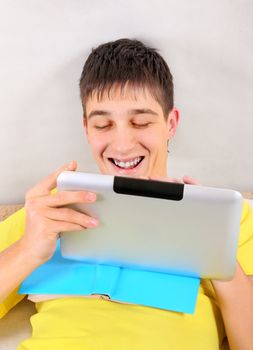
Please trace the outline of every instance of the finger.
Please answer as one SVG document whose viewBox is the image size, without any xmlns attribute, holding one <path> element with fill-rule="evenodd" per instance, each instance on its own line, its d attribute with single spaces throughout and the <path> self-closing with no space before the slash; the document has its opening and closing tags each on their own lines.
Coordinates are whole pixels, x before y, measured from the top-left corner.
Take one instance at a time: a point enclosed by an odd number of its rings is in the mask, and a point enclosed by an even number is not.
<svg viewBox="0 0 253 350">
<path fill-rule="evenodd" d="M 183 181 L 185 184 L 200 185 L 200 183 L 196 180 L 186 175 L 184 176 L 183 177 Z"/>
<path fill-rule="evenodd" d="M 87 228 L 88 227 L 84 227 L 81 225 L 76 224 L 67 222 L 59 221 L 51 221 L 50 223 L 50 227 L 52 231 L 53 232 L 57 235 L 60 233 L 64 232 L 77 231 L 81 231 Z"/>
<path fill-rule="evenodd" d="M 48 219 L 56 221 L 68 222 L 69 223 L 78 225 L 83 227 L 84 228 L 88 228 L 95 227 L 98 225 L 99 221 L 95 218 L 89 216 L 85 214 L 69 208 L 48 208 L 50 209 L 43 210 L 43 215 Z"/>
<path fill-rule="evenodd" d="M 60 207 L 72 204 L 83 203 L 92 203 L 96 201 L 96 194 L 92 192 L 84 191 L 61 191 L 51 195 L 49 195 L 39 199 L 40 203 L 40 206 L 56 207 Z"/>
<path fill-rule="evenodd" d="M 77 167 L 77 163 L 76 161 L 72 161 L 68 164 L 66 164 L 58 169 L 54 172 L 49 175 L 32 188 L 27 192 L 26 198 L 31 198 L 48 194 L 52 189 L 56 187 L 57 183 L 57 178 L 60 174 L 61 172 L 66 171 L 75 171 Z"/>
<path fill-rule="evenodd" d="M 181 183 L 183 182 L 178 179 L 169 177 L 155 176 L 150 176 L 149 179 L 159 181 L 169 182 L 176 183 Z"/>
</svg>

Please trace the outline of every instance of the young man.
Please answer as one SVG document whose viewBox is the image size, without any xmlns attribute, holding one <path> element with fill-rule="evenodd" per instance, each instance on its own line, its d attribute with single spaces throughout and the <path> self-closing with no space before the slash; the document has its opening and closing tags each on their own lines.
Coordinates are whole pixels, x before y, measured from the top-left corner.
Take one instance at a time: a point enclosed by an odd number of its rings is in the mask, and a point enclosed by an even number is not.
<svg viewBox="0 0 253 350">
<path fill-rule="evenodd" d="M 230 282 L 208 281 L 202 282 L 194 315 L 182 314 L 154 308 L 115 302 L 98 295 L 79 297 L 59 297 L 33 296 L 38 312 L 32 319 L 33 333 L 31 339 L 23 342 L 18 349 L 111 349 L 178 349 L 211 350 L 220 349 L 226 341 L 227 336 L 231 350 L 253 349 L 253 287 L 249 275 L 253 275 L 253 218 L 247 203 L 245 203 L 242 218 L 241 233 L 237 267 L 235 277 Z M 95 160 L 103 174 L 138 176 L 176 181 L 167 177 L 167 145 L 176 132 L 179 118 L 179 114 L 173 103 L 173 79 L 168 67 L 162 57 L 153 49 L 136 40 L 123 39 L 101 45 L 92 51 L 84 66 L 80 82 L 80 89 L 84 115 L 83 119 L 85 132 Z M 77 166 L 76 162 L 71 162 L 46 178 L 27 193 L 25 207 L 2 224 L 0 242 L 2 252 L 0 256 L 0 277 L 2 308 L 2 315 L 19 300 L 15 290 L 28 274 L 53 256 L 56 246 L 59 232 L 78 230 L 100 224 L 95 219 L 64 207 L 69 204 L 96 201 L 95 194 L 86 192 L 64 192 L 52 194 L 51 190 L 56 186 L 56 178 L 64 169 L 75 170 Z M 191 178 L 184 177 L 184 183 L 195 183 Z"/>
</svg>

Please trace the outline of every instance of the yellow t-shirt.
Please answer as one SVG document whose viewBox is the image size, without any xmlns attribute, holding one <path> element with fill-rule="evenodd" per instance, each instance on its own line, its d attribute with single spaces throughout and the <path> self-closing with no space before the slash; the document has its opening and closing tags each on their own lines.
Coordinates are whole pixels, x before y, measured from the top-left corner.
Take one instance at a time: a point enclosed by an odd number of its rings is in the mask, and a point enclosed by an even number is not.
<svg viewBox="0 0 253 350">
<path fill-rule="evenodd" d="M 33 332 L 32 337 L 21 344 L 18 350 L 36 350 L 45 349 L 63 350 L 67 349 L 108 350 L 115 349 L 119 350 L 138 349 L 152 350 L 156 348 L 160 350 L 169 349 L 215 350 L 220 348 L 225 337 L 225 333 L 221 315 L 215 299 L 215 294 L 210 281 L 206 280 L 201 282 L 195 313 L 191 315 L 136 305 L 123 304 L 101 298 L 97 299 L 91 299 L 79 297 L 70 297 L 40 302 L 36 304 L 38 313 L 31 317 Z M 246 273 L 253 276 L 253 215 L 248 203 L 246 201 L 243 208 L 238 255 L 238 260 Z M 0 224 L 0 250 L 4 249 L 20 237 L 24 230 L 25 214 L 23 209 Z M 14 292 L 0 307 L 0 311 L 2 315 L 22 298 Z"/>
<path fill-rule="evenodd" d="M 6 249 L 16 241 L 22 236 L 25 229 L 25 209 L 23 208 L 14 214 L 10 216 L 4 221 L 0 222 L 0 252 Z M 5 302 L 0 303 L 0 319 L 12 308 L 20 301 L 24 298 L 24 295 L 17 294 L 18 288 L 17 288 L 3 301 Z"/>
</svg>

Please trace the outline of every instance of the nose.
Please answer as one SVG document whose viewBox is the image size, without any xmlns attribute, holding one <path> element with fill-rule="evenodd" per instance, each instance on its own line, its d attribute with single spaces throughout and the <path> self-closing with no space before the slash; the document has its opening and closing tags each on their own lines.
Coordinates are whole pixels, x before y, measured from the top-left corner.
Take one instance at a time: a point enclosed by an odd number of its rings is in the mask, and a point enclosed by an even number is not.
<svg viewBox="0 0 253 350">
<path fill-rule="evenodd" d="M 111 140 L 111 144 L 116 152 L 122 155 L 127 155 L 134 147 L 136 143 L 135 135 L 133 130 L 126 126 L 120 126 L 122 127 L 117 127 L 114 131 L 113 136 L 112 134 L 113 139 Z"/>
</svg>

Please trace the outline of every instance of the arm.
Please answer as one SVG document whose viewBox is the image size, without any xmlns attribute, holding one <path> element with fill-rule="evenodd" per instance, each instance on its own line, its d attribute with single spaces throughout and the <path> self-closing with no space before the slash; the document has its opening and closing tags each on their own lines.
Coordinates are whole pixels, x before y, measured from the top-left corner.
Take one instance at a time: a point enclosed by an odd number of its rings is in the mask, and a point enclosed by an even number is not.
<svg viewBox="0 0 253 350">
<path fill-rule="evenodd" d="M 212 281 L 217 297 L 219 305 L 223 318 L 230 348 L 232 350 L 253 350 L 253 284 L 250 277 L 246 276 L 239 264 L 237 262 L 235 277 L 230 281 Z"/>
<path fill-rule="evenodd" d="M 224 322 L 230 349 L 231 350 L 253 350 L 253 276 L 247 276 L 242 269 L 238 262 L 237 265 L 235 275 L 231 281 L 217 281 L 213 280 L 212 282 L 217 298 Z M 167 181 L 183 183 L 195 185 L 200 185 L 197 181 L 188 176 L 184 176 L 182 181 L 175 179 L 167 178 Z M 156 177 L 157 180 L 166 180 L 166 178 Z"/>
<path fill-rule="evenodd" d="M 65 166 L 59 169 L 27 192 L 25 205 L 26 213 L 26 219 L 25 232 L 22 238 L 7 249 L 0 253 L 0 302 L 6 298 L 24 279 L 28 275 L 36 268 L 48 260 L 52 257 L 56 248 L 59 232 L 74 231 L 79 231 L 85 228 L 96 226 L 97 222 L 92 218 L 84 214 L 71 209 L 65 208 L 63 206 L 76 203 L 87 203 L 94 202 L 96 198 L 95 194 L 82 191 L 71 191 L 61 192 L 51 195 L 50 191 L 56 186 L 56 181 L 59 174 L 64 170 L 76 170 L 76 163 L 72 162 L 69 166 Z"/>
<path fill-rule="evenodd" d="M 230 350 L 253 350 L 253 276 L 247 276 L 242 269 L 239 263 L 237 262 L 235 274 L 234 278 L 230 281 L 221 281 L 213 280 L 212 282 L 217 298 L 222 315 L 230 348 Z M 183 179 L 185 183 L 194 184 L 199 184 L 194 180 L 186 176 Z"/>
<path fill-rule="evenodd" d="M 28 253 L 22 247 L 21 241 L 17 241 L 7 249 L 0 253 L 0 279 L 1 283 L 0 294 L 0 304 L 26 277 L 39 265 L 37 260 L 32 260 Z"/>
</svg>

